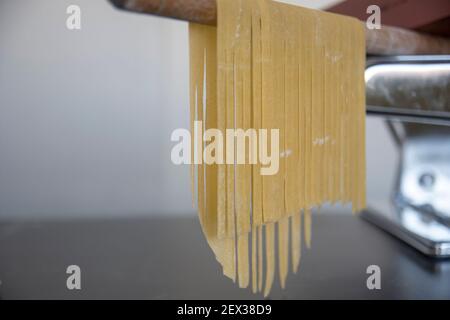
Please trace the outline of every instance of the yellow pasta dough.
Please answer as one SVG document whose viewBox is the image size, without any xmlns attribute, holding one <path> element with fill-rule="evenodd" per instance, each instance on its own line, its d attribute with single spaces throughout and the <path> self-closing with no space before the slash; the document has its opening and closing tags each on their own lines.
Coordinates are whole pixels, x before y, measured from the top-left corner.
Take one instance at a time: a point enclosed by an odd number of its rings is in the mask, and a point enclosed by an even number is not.
<svg viewBox="0 0 450 320">
<path fill-rule="evenodd" d="M 281 284 L 284 288 L 290 265 L 295 273 L 300 263 L 302 225 L 307 248 L 311 242 L 311 209 L 325 203 L 352 202 L 353 212 L 365 208 L 365 98 L 364 85 L 365 43 L 363 26 L 355 19 L 265 0 L 218 0 L 218 27 L 190 24 L 190 82 L 191 132 L 195 133 L 194 121 L 202 121 L 205 130 L 215 128 L 224 133 L 228 129 L 279 129 L 279 171 L 272 175 L 261 175 L 261 162 L 252 163 L 250 155 L 246 156 L 244 165 L 237 162 L 236 145 L 226 136 L 225 162 L 209 164 L 198 160 L 203 157 L 202 150 L 207 146 L 201 134 L 192 140 L 192 180 L 193 192 L 204 234 L 225 274 L 242 287 L 252 286 L 253 292 L 263 291 L 265 296 L 269 294 L 276 272 L 276 260 Z"/>
</svg>

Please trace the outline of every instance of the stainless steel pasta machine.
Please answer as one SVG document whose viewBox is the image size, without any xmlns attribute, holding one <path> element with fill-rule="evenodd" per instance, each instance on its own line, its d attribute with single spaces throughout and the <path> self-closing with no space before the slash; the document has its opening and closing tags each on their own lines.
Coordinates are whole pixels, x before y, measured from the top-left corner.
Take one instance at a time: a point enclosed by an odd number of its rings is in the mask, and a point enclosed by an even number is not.
<svg viewBox="0 0 450 320">
<path fill-rule="evenodd" d="M 367 111 L 369 115 L 383 116 L 398 149 L 399 159 L 396 181 L 392 187 L 391 199 L 386 199 L 390 204 L 382 210 L 370 208 L 362 212 L 362 217 L 391 233 L 427 255 L 437 257 L 450 257 L 450 55 L 435 55 L 431 56 L 413 56 L 369 57 L 365 75 L 366 83 Z"/>
</svg>

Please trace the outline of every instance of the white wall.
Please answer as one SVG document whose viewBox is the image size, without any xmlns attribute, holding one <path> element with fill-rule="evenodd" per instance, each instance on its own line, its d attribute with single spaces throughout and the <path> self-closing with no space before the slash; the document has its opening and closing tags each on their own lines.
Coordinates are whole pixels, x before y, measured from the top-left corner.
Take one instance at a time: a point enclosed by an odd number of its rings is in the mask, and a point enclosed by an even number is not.
<svg viewBox="0 0 450 320">
<path fill-rule="evenodd" d="M 170 159 L 170 134 L 174 128 L 188 127 L 188 43 L 186 23 L 159 18 L 116 11 L 106 0 L 0 0 L 0 218 L 14 217 L 65 217 L 139 215 L 162 214 L 167 215 L 192 213 L 189 180 L 189 168 L 173 166 Z M 385 148 L 386 131 L 378 122 L 369 122 L 369 197 L 378 198 L 380 187 L 393 152 Z M 69 4 L 78 4 L 82 10 L 82 31 L 70 31 L 65 28 L 66 9 Z M 289 1 L 318 7 L 326 1 Z"/>
</svg>

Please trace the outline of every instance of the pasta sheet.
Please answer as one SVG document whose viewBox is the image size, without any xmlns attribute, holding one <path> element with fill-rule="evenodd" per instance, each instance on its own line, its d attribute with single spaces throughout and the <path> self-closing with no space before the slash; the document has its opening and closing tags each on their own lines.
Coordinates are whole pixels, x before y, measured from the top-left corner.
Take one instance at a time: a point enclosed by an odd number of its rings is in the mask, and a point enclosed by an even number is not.
<svg viewBox="0 0 450 320">
<path fill-rule="evenodd" d="M 235 152 L 226 149 L 224 158 L 232 156 L 231 162 L 207 164 L 198 160 L 211 141 L 204 141 L 202 135 L 192 140 L 192 184 L 194 201 L 197 206 L 203 231 L 225 275 L 243 287 L 251 286 L 254 292 L 263 291 L 267 296 L 272 288 L 277 260 L 280 283 L 284 287 L 290 265 L 293 272 L 298 270 L 301 254 L 302 224 L 307 248 L 311 242 L 311 209 L 325 203 L 352 202 L 353 212 L 365 208 L 365 90 L 364 79 L 365 57 L 365 42 L 363 25 L 355 19 L 266 0 L 218 0 L 218 26 L 214 27 L 195 24 L 189 24 L 190 46 L 190 80 L 191 132 L 195 131 L 195 121 L 202 121 L 204 130 L 217 128 L 226 138 L 225 129 L 279 129 L 279 171 L 273 175 L 261 175 L 261 163 L 251 163 L 249 155 L 245 164 L 237 164 Z"/>
</svg>

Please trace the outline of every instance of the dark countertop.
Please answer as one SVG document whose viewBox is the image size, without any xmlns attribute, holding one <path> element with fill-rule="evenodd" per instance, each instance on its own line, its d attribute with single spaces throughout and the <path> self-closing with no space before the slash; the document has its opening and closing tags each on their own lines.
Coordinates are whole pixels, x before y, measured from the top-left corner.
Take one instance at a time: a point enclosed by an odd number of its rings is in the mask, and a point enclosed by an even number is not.
<svg viewBox="0 0 450 320">
<path fill-rule="evenodd" d="M 54 299 L 243 299 L 263 298 L 261 295 L 253 295 L 250 289 L 240 289 L 221 274 L 221 270 L 203 236 L 196 218 L 175 218 L 133 219 L 20 222 L 0 222 L 0 295 L 2 299 Z M 313 234 L 312 249 L 303 253 L 299 272 L 288 276 L 286 290 L 281 290 L 276 279 L 270 298 L 275 299 L 426 299 L 431 298 L 450 299 L 450 260 L 441 261 L 428 258 L 356 216 L 320 214 L 313 217 Z M 66 288 L 66 267 L 73 264 L 80 265 L 82 274 L 82 289 L 70 291 Z M 382 275 L 382 290 L 368 290 L 366 286 L 366 268 L 373 264 L 380 266 Z"/>
</svg>

